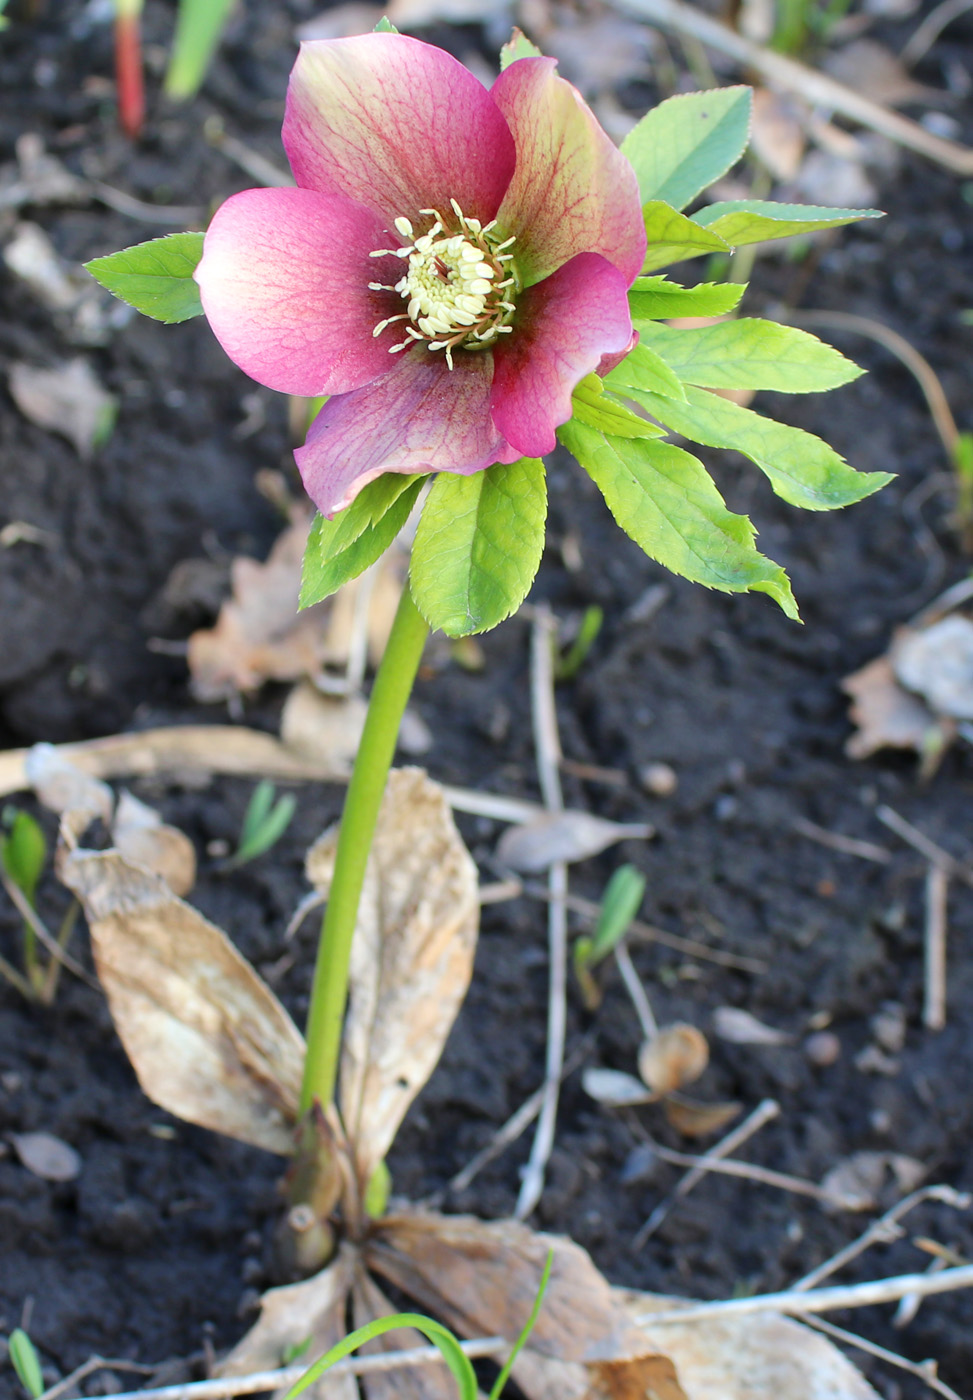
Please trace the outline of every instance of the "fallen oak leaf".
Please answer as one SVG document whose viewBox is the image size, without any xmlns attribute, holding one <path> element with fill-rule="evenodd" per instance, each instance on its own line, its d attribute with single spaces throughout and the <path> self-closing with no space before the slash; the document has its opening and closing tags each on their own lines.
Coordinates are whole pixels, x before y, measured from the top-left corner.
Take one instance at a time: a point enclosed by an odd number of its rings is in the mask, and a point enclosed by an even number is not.
<svg viewBox="0 0 973 1400">
<path fill-rule="evenodd" d="M 291 1153 L 304 1056 L 304 1040 L 275 996 L 222 932 L 174 894 L 162 878 L 126 860 L 118 851 L 62 850 L 58 860 L 58 877 L 79 898 L 88 919 L 97 973 L 106 994 L 114 1023 L 144 1092 L 155 1103 L 185 1120 L 283 1155 Z"/>
<path fill-rule="evenodd" d="M 953 737 L 953 726 L 939 720 L 921 699 L 907 691 L 898 683 L 890 658 L 883 654 L 842 680 L 841 687 L 851 698 L 850 717 L 857 730 L 846 742 L 845 749 L 851 759 L 864 759 L 884 748 L 912 749 L 921 755 L 938 736 L 938 747 L 944 747 Z"/>
</svg>

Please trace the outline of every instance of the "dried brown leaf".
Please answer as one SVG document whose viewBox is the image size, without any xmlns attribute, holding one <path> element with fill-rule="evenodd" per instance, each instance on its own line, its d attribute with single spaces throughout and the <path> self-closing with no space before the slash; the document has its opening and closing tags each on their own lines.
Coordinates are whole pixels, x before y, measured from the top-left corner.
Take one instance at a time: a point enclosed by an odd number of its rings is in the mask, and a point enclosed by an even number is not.
<svg viewBox="0 0 973 1400">
<path fill-rule="evenodd" d="M 878 1396 L 853 1365 L 825 1338 L 799 1323 L 779 1315 L 760 1313 L 737 1318 L 697 1319 L 682 1326 L 676 1322 L 644 1327 L 646 1339 L 671 1355 L 687 1400 L 878 1400 Z M 630 1315 L 635 1321 L 642 1315 L 670 1310 L 675 1314 L 684 1305 L 681 1301 L 618 1289 L 618 1297 L 625 1300 Z"/>
<path fill-rule="evenodd" d="M 620 824 L 578 810 L 569 810 L 564 812 L 545 814 L 525 824 L 508 828 L 499 840 L 496 853 L 499 861 L 512 869 L 527 873 L 543 871 L 556 862 L 576 862 L 597 854 L 623 839 L 649 839 L 653 834 L 653 828 L 647 824 Z"/>
<path fill-rule="evenodd" d="M 49 1181 L 64 1182 L 73 1180 L 79 1176 L 82 1166 L 82 1159 L 77 1151 L 58 1137 L 42 1131 L 11 1135 L 11 1142 L 22 1165 L 35 1176 Z"/>
<path fill-rule="evenodd" d="M 305 1051 L 301 1035 L 274 995 L 220 930 L 175 896 L 161 878 L 128 862 L 119 852 L 76 851 L 62 854 L 59 877 L 79 897 L 89 922 L 96 965 L 120 1037 L 147 1097 L 180 1118 L 283 1155 L 290 1152 Z"/>
<path fill-rule="evenodd" d="M 123 790 L 119 797 L 112 826 L 112 836 L 116 848 L 125 859 L 161 876 L 177 896 L 186 896 L 194 886 L 196 877 L 196 858 L 194 845 L 182 831 L 163 822 L 158 812 Z"/>
<path fill-rule="evenodd" d="M 897 634 L 890 652 L 890 660 L 896 680 L 908 690 L 920 696 L 936 715 L 963 720 L 973 720 L 973 621 L 955 612 L 922 629 L 902 628 Z"/>
<path fill-rule="evenodd" d="M 790 181 L 795 178 L 800 168 L 806 146 L 805 127 L 802 108 L 794 97 L 788 94 L 772 92 L 764 88 L 755 88 L 753 97 L 751 143 L 753 151 L 777 180 Z"/>
<path fill-rule="evenodd" d="M 419 769 L 398 769 L 390 775 L 369 860 L 351 956 L 349 1009 L 342 1050 L 339 1103 L 363 1186 L 384 1157 L 407 1110 L 437 1063 L 469 984 L 475 950 L 479 911 L 477 870 L 458 833 L 444 791 Z M 308 879 L 324 894 L 329 889 L 337 834 L 329 831 L 307 854 Z"/>
<path fill-rule="evenodd" d="M 24 766 L 26 780 L 43 806 L 65 818 L 71 832 L 78 836 L 96 817 L 110 825 L 114 803 L 113 793 L 107 785 L 78 767 L 52 744 L 42 743 L 33 746 L 26 754 Z"/>
<path fill-rule="evenodd" d="M 319 763 L 325 763 L 336 773 L 349 773 L 359 745 L 368 703 L 360 696 L 329 696 L 322 694 L 310 681 L 303 681 L 293 689 L 285 702 L 281 718 L 281 739 L 290 751 Z"/>
<path fill-rule="evenodd" d="M 922 1163 L 903 1154 L 871 1151 L 860 1151 L 842 1160 L 827 1172 L 821 1183 L 822 1188 L 834 1199 L 834 1209 L 857 1211 L 870 1210 L 881 1204 L 891 1181 L 893 1195 L 907 1195 L 918 1187 L 927 1174 L 927 1169 Z"/>
<path fill-rule="evenodd" d="M 103 388 L 89 362 L 80 356 L 51 369 L 41 368 L 17 361 L 10 366 L 9 387 L 12 398 L 23 415 L 38 426 L 67 438 L 81 457 L 86 460 L 111 431 L 117 409 L 117 399 Z"/>
<path fill-rule="evenodd" d="M 909 749 L 922 753 L 939 726 L 933 713 L 921 700 L 904 689 L 896 680 L 892 664 L 888 656 L 882 655 L 842 681 L 842 688 L 851 698 L 850 717 L 857 730 L 846 743 L 846 751 L 853 759 L 863 759 L 886 747 Z"/>
<path fill-rule="evenodd" d="M 710 1103 L 698 1101 L 682 1095 L 674 1094 L 665 1098 L 663 1106 L 666 1117 L 672 1127 L 683 1136 L 693 1138 L 705 1137 L 722 1131 L 742 1112 L 742 1104 L 734 1101 Z"/>
<path fill-rule="evenodd" d="M 647 1086 L 658 1095 L 668 1094 L 696 1081 L 705 1070 L 709 1059 L 709 1049 L 705 1036 L 693 1025 L 682 1023 L 677 1023 L 661 1028 L 656 1036 L 641 1047 L 638 1058 L 639 1073 Z"/>
<path fill-rule="evenodd" d="M 792 1042 L 793 1037 L 787 1033 L 763 1023 L 743 1008 L 722 1006 L 715 1009 L 713 1015 L 713 1026 L 716 1034 L 727 1043 L 747 1045 L 781 1046 Z"/>
<path fill-rule="evenodd" d="M 843 46 L 831 49 L 825 53 L 822 65 L 824 70 L 862 95 L 881 105 L 896 106 L 920 102 L 942 100 L 944 94 L 914 81 L 901 61 L 887 48 L 873 39 L 862 38 Z"/>
<path fill-rule="evenodd" d="M 276 1369 L 286 1364 L 296 1348 L 307 1347 L 303 1353 L 309 1365 L 346 1335 L 345 1311 L 354 1271 L 354 1252 L 346 1248 L 324 1271 L 300 1283 L 268 1290 L 261 1298 L 261 1317 L 218 1368 L 220 1376 L 244 1376 Z M 358 1385 L 353 1375 L 326 1375 L 304 1393 L 312 1400 L 358 1400 Z"/>
</svg>

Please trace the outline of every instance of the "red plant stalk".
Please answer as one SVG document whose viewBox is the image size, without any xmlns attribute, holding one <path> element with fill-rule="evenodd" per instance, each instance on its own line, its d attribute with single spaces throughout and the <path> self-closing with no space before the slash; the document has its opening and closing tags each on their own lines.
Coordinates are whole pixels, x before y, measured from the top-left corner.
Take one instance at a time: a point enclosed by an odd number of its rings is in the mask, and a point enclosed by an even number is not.
<svg viewBox="0 0 973 1400">
<path fill-rule="evenodd" d="M 118 3 L 116 9 L 115 34 L 115 62 L 119 119 L 124 132 L 133 139 L 141 134 L 145 115 L 145 100 L 139 18 L 141 3 L 132 3 Z"/>
</svg>

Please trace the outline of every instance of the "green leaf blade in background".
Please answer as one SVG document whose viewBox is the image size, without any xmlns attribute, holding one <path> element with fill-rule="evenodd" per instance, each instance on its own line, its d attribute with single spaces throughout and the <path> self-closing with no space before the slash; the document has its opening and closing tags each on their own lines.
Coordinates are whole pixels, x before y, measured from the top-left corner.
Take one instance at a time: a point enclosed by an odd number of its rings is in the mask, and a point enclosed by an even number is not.
<svg viewBox="0 0 973 1400">
<path fill-rule="evenodd" d="M 430 626 L 452 637 L 467 636 L 490 629 L 512 613 L 526 597 L 535 576 L 543 550 L 547 500 L 543 463 L 535 459 L 523 458 L 509 465 L 500 464 L 468 476 L 442 472 L 436 477 L 422 513 L 413 546 L 410 576 L 414 601 Z"/>
<path fill-rule="evenodd" d="M 629 305 L 633 321 L 637 326 L 640 322 L 685 317 L 706 317 L 727 315 L 736 309 L 746 289 L 746 283 L 722 282 L 705 282 L 692 287 L 685 287 L 671 281 L 664 276 L 643 276 L 636 279 L 629 291 Z"/>
<path fill-rule="evenodd" d="M 715 389 L 773 390 L 791 393 L 821 392 L 842 386 L 859 377 L 864 372 L 838 351 L 807 332 L 770 321 L 753 318 L 739 318 L 700 327 L 676 328 L 654 323 L 641 327 L 639 350 L 644 346 L 656 353 L 683 383 Z M 652 386 L 635 383 L 632 387 L 647 388 Z"/>
<path fill-rule="evenodd" d="M 643 214 L 648 244 L 642 272 L 647 274 L 681 261 L 718 252 L 730 253 L 730 245 L 717 234 L 704 228 L 663 201 L 651 200 L 644 205 Z"/>
<path fill-rule="evenodd" d="M 649 111 L 625 138 L 620 147 L 635 168 L 642 200 L 661 200 L 681 210 L 729 170 L 744 153 L 749 139 L 752 101 L 752 90 L 744 86 L 735 86 L 671 97 Z"/>
<path fill-rule="evenodd" d="M 748 518 L 730 513 L 702 463 L 679 447 L 654 439 L 611 439 L 573 421 L 559 429 L 559 437 L 599 487 L 617 523 L 649 556 L 686 579 L 726 592 L 760 591 L 768 593 L 789 617 L 797 619 L 797 609 L 786 574 L 780 566 L 758 553 L 753 543 L 755 530 Z"/>
<path fill-rule="evenodd" d="M 528 57 L 543 57 L 542 51 L 526 37 L 519 27 L 514 27 L 510 40 L 503 45 L 500 51 L 500 68 L 502 72 L 512 63 L 520 59 Z"/>
<path fill-rule="evenodd" d="M 39 1400 L 45 1389 L 40 1361 L 35 1347 L 28 1334 L 21 1328 L 15 1328 L 10 1334 L 7 1343 L 9 1356 L 14 1369 L 21 1383 L 34 1400 Z"/>
<path fill-rule="evenodd" d="M 624 360 L 605 377 L 605 383 L 608 388 L 622 394 L 630 387 L 686 402 L 686 389 L 679 375 L 643 337 Z"/>
<path fill-rule="evenodd" d="M 688 403 L 681 404 L 659 396 L 633 391 L 633 397 L 655 417 L 681 436 L 710 447 L 736 450 L 751 459 L 768 478 L 775 493 L 791 505 L 812 510 L 831 510 L 853 504 L 871 495 L 894 478 L 886 472 L 863 473 L 854 469 L 828 444 L 808 432 L 772 420 L 703 389 L 691 387 L 687 391 Z"/>
<path fill-rule="evenodd" d="M 785 204 L 769 201 L 745 200 L 718 202 L 710 205 L 694 214 L 692 221 L 718 235 L 732 247 L 806 234 L 839 227 L 862 220 L 884 217 L 882 211 L 871 209 L 847 209 Z"/>
<path fill-rule="evenodd" d="M 184 100 L 193 96 L 201 87 L 234 0 L 180 0 L 177 15 L 176 29 L 164 84 L 165 95 L 174 100 Z"/>
<path fill-rule="evenodd" d="M 47 859 L 47 843 L 42 829 L 35 819 L 26 812 L 19 810 L 14 813 L 9 825 L 9 832 L 0 836 L 0 862 L 6 875 L 22 892 L 31 906 L 35 905 L 37 887 Z"/>
<path fill-rule="evenodd" d="M 345 583 L 357 577 L 381 557 L 407 521 L 426 477 L 422 476 L 387 473 L 365 485 L 349 506 L 329 520 L 318 514 L 313 522 L 304 555 L 300 601 L 301 608 L 309 607 L 330 596 Z"/>
<path fill-rule="evenodd" d="M 192 276 L 202 256 L 204 236 L 202 232 L 184 232 L 164 236 L 89 261 L 83 266 L 99 283 L 114 295 L 143 314 L 168 324 L 180 323 L 203 313 L 198 286 Z"/>
</svg>

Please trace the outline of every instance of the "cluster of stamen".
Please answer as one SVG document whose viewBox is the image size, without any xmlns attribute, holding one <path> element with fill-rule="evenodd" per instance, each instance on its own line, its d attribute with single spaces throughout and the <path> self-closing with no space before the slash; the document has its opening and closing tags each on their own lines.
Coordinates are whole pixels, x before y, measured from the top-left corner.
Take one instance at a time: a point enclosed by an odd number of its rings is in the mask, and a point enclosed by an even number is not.
<svg viewBox="0 0 973 1400">
<path fill-rule="evenodd" d="M 400 248 L 373 250 L 371 257 L 394 256 L 407 261 L 407 272 L 395 285 L 368 283 L 371 290 L 397 292 L 407 303 L 407 312 L 381 320 L 374 328 L 376 338 L 391 324 L 404 322 L 405 340 L 389 349 L 393 355 L 421 341 L 431 351 L 444 351 L 448 367 L 452 370 L 454 349 L 485 349 L 501 335 L 510 333 L 516 283 L 511 267 L 513 237 L 498 242 L 495 219 L 484 226 L 479 219 L 465 217 L 455 200 L 450 200 L 456 226 L 451 228 L 435 208 L 418 211 L 434 220 L 428 231 L 417 238 L 411 220 L 401 216 L 394 221 L 397 232 L 408 242 Z"/>
</svg>

